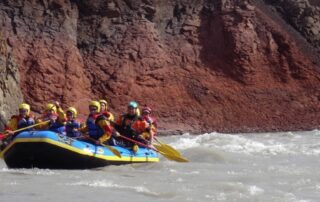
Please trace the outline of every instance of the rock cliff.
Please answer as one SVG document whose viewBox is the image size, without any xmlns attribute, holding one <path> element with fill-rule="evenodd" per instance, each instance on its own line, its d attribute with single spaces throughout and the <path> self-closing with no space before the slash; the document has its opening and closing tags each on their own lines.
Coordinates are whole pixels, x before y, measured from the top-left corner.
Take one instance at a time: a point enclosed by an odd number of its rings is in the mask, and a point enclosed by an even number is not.
<svg viewBox="0 0 320 202">
<path fill-rule="evenodd" d="M 7 120 L 11 117 L 12 113 L 17 113 L 17 107 L 22 101 L 22 94 L 20 88 L 20 79 L 18 67 L 15 62 L 11 51 L 11 47 L 7 44 L 7 39 L 4 35 L 0 35 L 0 128 L 2 132 Z M 1 11 L 0 14 L 1 16 Z"/>
<path fill-rule="evenodd" d="M 320 124 L 320 85 L 319 64 L 316 52 L 319 47 L 319 32 L 317 32 L 319 17 L 317 3 L 307 1 L 306 9 L 310 7 L 314 15 L 312 19 L 299 14 L 290 17 L 283 8 L 289 5 L 292 10 L 298 9 L 288 0 L 278 1 L 214 0 L 97 0 L 93 1 L 79 0 L 43 0 L 39 1 L 7 0 L 0 2 L 2 28 L 12 49 L 12 56 L 18 65 L 21 79 L 20 84 L 25 100 L 33 105 L 33 111 L 40 112 L 43 104 L 53 100 L 61 101 L 64 107 L 71 105 L 77 106 L 82 115 L 86 113 L 88 100 L 106 97 L 110 103 L 111 111 L 117 115 L 124 111 L 126 103 L 131 100 L 137 100 L 141 105 L 148 104 L 154 108 L 154 115 L 158 117 L 160 128 L 164 130 L 201 132 L 212 131 L 237 132 L 312 129 Z M 10 108 L 5 113 L 11 113 Z"/>
</svg>

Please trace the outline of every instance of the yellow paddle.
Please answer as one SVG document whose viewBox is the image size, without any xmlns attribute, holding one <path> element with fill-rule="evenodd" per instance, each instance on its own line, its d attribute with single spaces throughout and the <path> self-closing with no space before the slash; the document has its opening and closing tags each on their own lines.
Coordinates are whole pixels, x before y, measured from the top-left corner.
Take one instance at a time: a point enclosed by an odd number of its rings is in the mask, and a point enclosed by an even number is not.
<svg viewBox="0 0 320 202">
<path fill-rule="evenodd" d="M 159 151 L 159 146 L 162 147 L 163 150 L 168 151 L 165 153 L 170 153 L 175 155 L 176 156 L 182 156 L 180 152 L 175 149 L 171 146 L 160 141 L 158 138 L 154 137 L 154 139 L 161 145 L 154 145 Z"/>
<path fill-rule="evenodd" d="M 113 154 L 120 158 L 122 157 L 120 152 L 116 149 L 111 146 L 101 143 L 99 144 L 101 145 L 108 148 Z M 86 137 L 85 138 L 90 140 L 94 142 L 98 141 L 88 136 Z"/>
<path fill-rule="evenodd" d="M 14 131 L 11 132 L 14 133 L 22 131 L 27 129 L 32 128 L 39 125 L 45 124 L 50 122 L 50 120 L 47 120 L 47 121 L 36 123 L 38 124 L 34 124 L 23 128 L 18 129 Z M 7 136 L 8 136 L 8 132 L 6 131 L 2 134 L 6 134 L 3 138 Z"/>
<path fill-rule="evenodd" d="M 188 159 L 185 158 L 180 156 L 177 156 L 171 153 L 166 153 L 166 151 L 161 147 L 160 147 L 157 149 L 154 148 L 142 143 L 127 137 L 122 135 L 120 135 L 118 136 L 126 140 L 141 146 L 148 148 L 157 152 L 161 154 L 168 159 L 171 160 L 178 162 L 189 162 Z"/>
<path fill-rule="evenodd" d="M 100 144 L 105 147 L 106 147 L 115 155 L 120 158 L 122 157 L 120 152 L 116 149 L 111 146 L 101 143 Z"/>
</svg>

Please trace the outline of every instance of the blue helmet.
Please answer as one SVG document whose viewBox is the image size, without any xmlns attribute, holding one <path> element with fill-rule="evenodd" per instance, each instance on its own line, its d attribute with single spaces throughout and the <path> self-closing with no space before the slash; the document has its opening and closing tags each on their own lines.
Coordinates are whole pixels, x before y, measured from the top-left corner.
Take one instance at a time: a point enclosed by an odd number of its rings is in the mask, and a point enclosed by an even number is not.
<svg viewBox="0 0 320 202">
<path fill-rule="evenodd" d="M 138 103 L 134 101 L 130 101 L 132 102 L 129 102 L 128 107 L 137 108 L 138 108 Z"/>
</svg>

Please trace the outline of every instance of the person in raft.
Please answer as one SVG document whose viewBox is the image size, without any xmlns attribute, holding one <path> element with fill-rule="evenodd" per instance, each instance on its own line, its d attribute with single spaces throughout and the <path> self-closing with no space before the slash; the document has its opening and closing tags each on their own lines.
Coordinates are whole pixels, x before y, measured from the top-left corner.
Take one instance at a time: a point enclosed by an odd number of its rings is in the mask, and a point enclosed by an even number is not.
<svg viewBox="0 0 320 202">
<path fill-rule="evenodd" d="M 33 129 L 31 128 L 29 128 L 25 130 L 19 131 L 21 132 L 14 133 L 15 130 L 24 128 L 35 124 L 34 118 L 31 112 L 30 111 L 30 105 L 25 103 L 23 103 L 19 105 L 19 114 L 17 115 L 13 115 L 6 125 L 5 128 L 6 133 L 7 133 L 10 135 L 16 136 L 18 134 L 24 131 L 28 131 Z"/>
<path fill-rule="evenodd" d="M 148 127 L 148 123 L 140 117 L 140 115 L 138 107 L 138 103 L 134 101 L 130 101 L 127 107 L 127 113 L 124 114 L 120 116 L 114 124 L 114 128 L 116 129 L 118 133 L 127 137 L 140 142 L 144 144 L 148 144 L 148 140 L 147 142 L 141 135 Z M 139 147 L 131 142 L 129 142 L 125 141 L 125 146 L 130 147 L 132 147 L 132 149 L 135 153 L 138 151 Z M 120 135 L 118 134 L 114 135 L 116 136 L 116 137 Z"/>
<path fill-rule="evenodd" d="M 89 110 L 90 112 L 88 118 L 87 118 L 85 127 L 81 127 L 81 132 L 86 133 L 89 135 L 83 137 L 83 139 L 91 143 L 97 144 L 98 145 L 103 143 L 109 140 L 112 134 L 112 128 L 109 121 L 108 121 L 107 117 L 100 113 L 100 103 L 97 101 L 91 101 L 89 104 Z"/>
<path fill-rule="evenodd" d="M 55 102 L 54 104 L 52 103 L 46 104 L 46 106 L 44 108 L 44 112 L 41 118 L 38 118 L 36 122 L 38 123 L 47 121 L 49 120 L 50 122 L 42 124 L 37 127 L 37 129 L 44 129 L 52 131 L 57 133 L 64 134 L 65 132 L 65 128 L 66 116 L 64 112 L 60 106 L 59 102 Z"/>
<path fill-rule="evenodd" d="M 154 136 L 156 135 L 157 131 L 157 120 L 153 117 L 151 116 L 152 110 L 151 108 L 146 105 L 142 108 L 142 111 L 141 118 L 144 120 L 148 123 L 148 127 L 146 129 L 141 135 L 144 139 L 148 141 L 149 144 L 152 144 L 153 142 Z"/>
<path fill-rule="evenodd" d="M 77 115 L 77 111 L 76 108 L 72 107 L 69 107 L 66 111 L 66 121 L 65 128 L 66 136 L 74 138 L 76 138 L 80 137 L 81 133 L 80 132 L 80 122 L 76 120 Z"/>
<path fill-rule="evenodd" d="M 2 150 L 13 140 L 15 136 L 24 131 L 28 131 L 33 129 L 32 128 L 28 128 L 24 130 L 17 132 L 13 132 L 16 130 L 28 127 L 34 125 L 35 122 L 33 116 L 30 111 L 30 105 L 26 104 L 27 103 L 23 103 L 19 105 L 19 114 L 17 115 L 13 115 L 10 120 L 9 120 L 5 126 L 5 132 L 4 134 L 0 134 L 0 150 Z"/>
<path fill-rule="evenodd" d="M 108 102 L 106 100 L 102 99 L 99 100 L 100 106 L 100 110 L 101 114 L 103 114 L 110 122 L 114 122 L 114 115 L 109 111 L 108 110 Z"/>
</svg>

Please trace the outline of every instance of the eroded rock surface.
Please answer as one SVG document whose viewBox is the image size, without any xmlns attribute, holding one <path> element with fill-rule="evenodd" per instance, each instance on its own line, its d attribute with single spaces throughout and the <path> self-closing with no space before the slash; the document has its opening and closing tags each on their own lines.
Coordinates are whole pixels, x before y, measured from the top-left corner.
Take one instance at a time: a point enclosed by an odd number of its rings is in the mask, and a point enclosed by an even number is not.
<svg viewBox="0 0 320 202">
<path fill-rule="evenodd" d="M 320 89 L 319 66 L 296 44 L 296 39 L 262 8 L 270 9 L 267 5 L 257 6 L 252 1 L 210 0 L 191 1 L 191 0 L 166 1 L 146 0 L 74 0 L 12 1 L 8 0 L 0 3 L 1 18 L 5 20 L 4 28 L 13 51 L 13 56 L 20 68 L 22 90 L 24 97 L 33 107 L 39 113 L 43 104 L 49 101 L 58 100 L 62 102 L 64 107 L 74 105 L 84 114 L 89 100 L 105 97 L 110 101 L 110 108 L 117 115 L 124 111 L 126 103 L 132 99 L 153 107 L 161 128 L 170 131 L 181 131 L 204 132 L 216 130 L 225 132 L 311 129 L 317 127 L 320 121 Z M 312 23 L 317 23 L 319 15 L 311 18 L 297 18 L 297 22 L 311 23 L 302 34 L 317 32 Z M 317 39 L 310 38 L 310 42 L 318 43 Z M 309 3 L 312 8 L 317 8 Z"/>
</svg>

